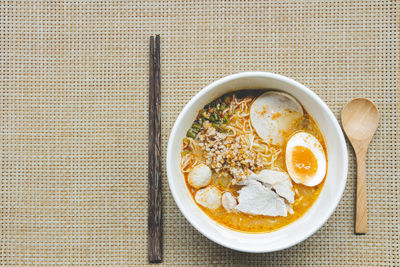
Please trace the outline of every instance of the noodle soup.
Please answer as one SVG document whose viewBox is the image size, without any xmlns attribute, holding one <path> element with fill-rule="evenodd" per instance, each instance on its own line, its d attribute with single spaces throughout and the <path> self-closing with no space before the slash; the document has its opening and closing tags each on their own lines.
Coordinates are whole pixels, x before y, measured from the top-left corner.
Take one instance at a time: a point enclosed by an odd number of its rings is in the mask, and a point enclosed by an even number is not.
<svg viewBox="0 0 400 267">
<path fill-rule="evenodd" d="M 318 197 L 324 184 L 326 172 L 326 149 L 324 139 L 318 126 L 313 119 L 292 96 L 276 91 L 254 90 L 243 90 L 221 96 L 201 109 L 183 141 L 181 153 L 181 168 L 188 188 L 198 206 L 212 219 L 229 228 L 245 232 L 270 232 L 285 226 L 301 217 L 312 205 Z"/>
</svg>

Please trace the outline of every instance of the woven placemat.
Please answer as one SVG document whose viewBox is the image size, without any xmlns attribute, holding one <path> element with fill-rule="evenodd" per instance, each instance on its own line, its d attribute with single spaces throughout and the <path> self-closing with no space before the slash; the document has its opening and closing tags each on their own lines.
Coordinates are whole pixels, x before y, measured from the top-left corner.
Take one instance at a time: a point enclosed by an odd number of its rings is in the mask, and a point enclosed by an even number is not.
<svg viewBox="0 0 400 267">
<path fill-rule="evenodd" d="M 355 96 L 370 97 L 381 110 L 380 127 L 372 142 L 367 163 L 369 218 L 369 233 L 363 236 L 353 235 L 353 223 L 355 172 L 354 155 L 351 149 L 348 183 L 342 200 L 337 210 L 322 229 L 301 244 L 281 252 L 254 255 L 232 251 L 210 241 L 197 232 L 183 217 L 175 204 L 168 188 L 165 170 L 163 175 L 164 247 L 164 265 L 272 265 L 399 266 L 399 153 L 398 136 L 399 4 L 395 1 L 132 1 L 91 1 L 1 1 L 0 86 L 1 131 L 0 230 L 0 262 L 5 265 L 91 265 L 98 264 L 119 266 L 147 264 L 147 141 L 148 43 L 150 34 L 162 34 L 162 136 L 164 161 L 168 135 L 178 114 L 188 100 L 210 82 L 230 74 L 245 71 L 270 71 L 293 78 L 311 88 L 325 101 L 338 118 L 343 105 Z"/>
</svg>

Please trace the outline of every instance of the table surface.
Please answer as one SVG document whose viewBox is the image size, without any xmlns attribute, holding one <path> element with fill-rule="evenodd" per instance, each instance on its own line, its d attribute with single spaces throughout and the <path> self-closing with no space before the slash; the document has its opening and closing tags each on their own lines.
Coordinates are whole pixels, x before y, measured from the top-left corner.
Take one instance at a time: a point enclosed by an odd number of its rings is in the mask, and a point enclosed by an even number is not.
<svg viewBox="0 0 400 267">
<path fill-rule="evenodd" d="M 332 265 L 341 266 L 368 265 L 399 266 L 399 149 L 398 138 L 399 2 L 393 1 L 124 1 L 4 1 L 0 2 L 2 36 L 0 44 L 2 64 L 0 68 L 1 150 L 0 212 L 1 216 L 0 262 L 4 264 L 69 265 L 147 265 L 147 176 L 148 46 L 150 34 L 160 34 L 162 42 L 162 109 L 164 248 L 164 265 Z M 353 221 L 355 186 L 355 169 L 354 154 L 349 146 L 350 157 L 348 182 L 341 202 L 329 221 L 314 235 L 300 244 L 284 251 L 266 254 L 249 254 L 232 251 L 210 241 L 197 232 L 184 218 L 175 204 L 168 188 L 165 172 L 165 154 L 168 135 L 180 110 L 204 86 L 226 75 L 244 71 L 269 71 L 291 77 L 312 89 L 325 101 L 338 119 L 343 105 L 354 97 L 368 97 L 376 103 L 381 112 L 380 125 L 371 145 L 367 161 L 369 233 L 363 236 L 353 235 Z"/>
</svg>

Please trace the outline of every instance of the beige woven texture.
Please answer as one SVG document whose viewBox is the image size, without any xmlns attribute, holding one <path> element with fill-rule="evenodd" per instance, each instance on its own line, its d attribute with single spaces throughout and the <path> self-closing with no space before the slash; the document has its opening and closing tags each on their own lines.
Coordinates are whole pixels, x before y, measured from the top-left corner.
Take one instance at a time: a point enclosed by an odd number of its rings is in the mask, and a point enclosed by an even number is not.
<svg viewBox="0 0 400 267">
<path fill-rule="evenodd" d="M 348 266 L 366 265 L 399 266 L 399 152 L 398 137 L 399 3 L 395 1 L 209 1 L 5 1 L 1 2 L 0 107 L 1 111 L 0 260 L 3 265 L 108 265 L 119 266 L 147 264 L 147 176 L 148 44 L 150 34 L 162 34 L 162 108 L 164 247 L 164 265 L 191 265 Z M 229 74 L 250 71 L 269 71 L 289 76 L 311 88 L 325 101 L 338 119 L 343 105 L 354 97 L 369 97 L 377 104 L 381 112 L 380 126 L 370 148 L 367 162 L 369 233 L 363 236 L 353 235 L 353 220 L 355 185 L 354 153 L 350 148 L 349 176 L 343 198 L 334 214 L 318 232 L 304 242 L 287 250 L 268 254 L 249 254 L 232 251 L 210 241 L 197 232 L 184 218 L 175 204 L 168 187 L 165 172 L 165 154 L 168 135 L 181 109 L 198 91 L 211 82 Z"/>
</svg>

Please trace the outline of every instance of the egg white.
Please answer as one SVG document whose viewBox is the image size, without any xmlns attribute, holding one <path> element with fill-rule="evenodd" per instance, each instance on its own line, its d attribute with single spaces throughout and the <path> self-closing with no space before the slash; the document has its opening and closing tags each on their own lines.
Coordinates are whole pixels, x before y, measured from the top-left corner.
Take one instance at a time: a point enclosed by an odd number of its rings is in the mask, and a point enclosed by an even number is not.
<svg viewBox="0 0 400 267">
<path fill-rule="evenodd" d="M 268 91 L 257 98 L 252 105 L 250 111 L 250 120 L 257 134 L 266 142 L 277 145 L 282 145 L 284 141 L 284 134 L 303 117 L 303 109 L 299 102 L 293 97 L 286 93 L 274 91 Z"/>
</svg>

